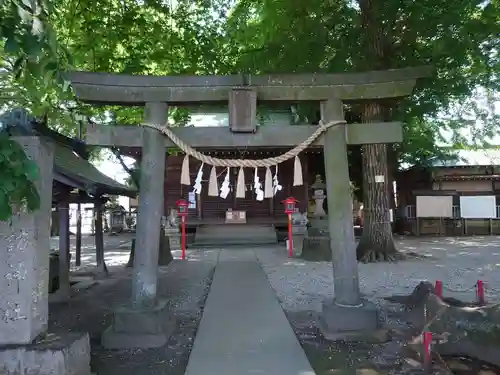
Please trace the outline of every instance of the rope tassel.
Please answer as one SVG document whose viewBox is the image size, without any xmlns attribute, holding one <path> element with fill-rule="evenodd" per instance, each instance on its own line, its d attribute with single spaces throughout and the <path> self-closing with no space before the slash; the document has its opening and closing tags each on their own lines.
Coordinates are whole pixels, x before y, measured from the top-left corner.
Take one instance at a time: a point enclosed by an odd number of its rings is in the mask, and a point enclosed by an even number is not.
<svg viewBox="0 0 500 375">
<path fill-rule="evenodd" d="M 294 177 L 293 186 L 299 186 L 303 185 L 303 181 L 302 166 L 300 160 L 301 159 L 297 156 L 296 155 L 294 162 Z"/>
<path fill-rule="evenodd" d="M 272 198 L 273 196 L 273 177 L 271 171 L 269 167 L 267 167 L 266 170 L 265 178 L 264 195 L 265 198 Z"/>
<path fill-rule="evenodd" d="M 219 191 L 217 177 L 216 168 L 214 165 L 211 170 L 209 179 L 208 196 L 215 197 L 219 196 Z"/>
<path fill-rule="evenodd" d="M 244 171 L 242 167 L 241 168 L 240 166 L 237 180 L 236 193 L 236 198 L 245 198 L 245 182 Z"/>
<path fill-rule="evenodd" d="M 190 155 L 186 154 L 183 160 L 181 172 L 181 184 L 184 185 L 190 185 L 190 177 L 189 160 L 189 156 Z"/>
</svg>

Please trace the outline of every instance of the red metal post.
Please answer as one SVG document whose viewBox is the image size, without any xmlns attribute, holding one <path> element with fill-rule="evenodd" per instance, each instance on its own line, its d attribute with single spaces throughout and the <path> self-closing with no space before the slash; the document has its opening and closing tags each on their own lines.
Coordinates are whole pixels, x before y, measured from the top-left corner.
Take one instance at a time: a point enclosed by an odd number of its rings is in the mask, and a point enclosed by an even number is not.
<svg viewBox="0 0 500 375">
<path fill-rule="evenodd" d="M 185 260 L 186 254 L 186 218 L 187 217 L 183 216 L 181 218 L 181 248 L 182 252 L 181 259 L 184 260 Z"/>
<path fill-rule="evenodd" d="M 432 361 L 431 351 L 432 339 L 432 332 L 424 332 L 423 335 L 423 343 L 424 349 L 423 347 L 424 353 L 423 357 L 424 363 L 424 370 L 429 371 L 431 367 Z"/>
<path fill-rule="evenodd" d="M 481 305 L 485 304 L 485 292 L 484 283 L 482 280 L 478 280 L 476 285 L 477 297 L 477 302 Z"/>
<path fill-rule="evenodd" d="M 293 256 L 293 234 L 292 219 L 292 215 L 290 212 L 288 215 L 288 237 L 289 253 L 289 257 L 292 258 Z"/>
<path fill-rule="evenodd" d="M 436 280 L 435 285 L 435 290 L 436 294 L 439 298 L 443 298 L 443 282 L 440 280 Z"/>
</svg>

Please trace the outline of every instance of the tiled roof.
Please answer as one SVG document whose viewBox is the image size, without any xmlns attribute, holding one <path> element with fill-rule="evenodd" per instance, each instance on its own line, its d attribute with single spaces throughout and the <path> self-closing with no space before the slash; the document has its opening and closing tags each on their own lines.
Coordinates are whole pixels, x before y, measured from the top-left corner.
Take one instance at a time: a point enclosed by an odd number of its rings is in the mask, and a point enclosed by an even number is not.
<svg viewBox="0 0 500 375">
<path fill-rule="evenodd" d="M 456 150 L 455 153 L 458 159 L 454 160 L 435 160 L 432 164 L 432 166 L 437 167 L 454 167 L 477 166 L 500 166 L 500 149 L 482 149 L 480 150 Z"/>
<path fill-rule="evenodd" d="M 86 148 L 83 142 L 74 140 L 46 127 L 39 124 L 25 111 L 21 109 L 17 109 L 6 113 L 0 116 L 0 131 L 5 131 L 12 135 L 35 135 L 42 136 L 51 141 L 54 145 L 54 179 L 57 180 L 64 177 L 64 181 L 60 180 L 65 185 L 71 182 L 71 186 L 84 190 L 92 195 L 100 195 L 104 194 L 113 195 L 123 195 L 131 197 L 137 196 L 137 191 L 116 181 L 100 172 L 95 166 L 86 159 Z"/>
</svg>

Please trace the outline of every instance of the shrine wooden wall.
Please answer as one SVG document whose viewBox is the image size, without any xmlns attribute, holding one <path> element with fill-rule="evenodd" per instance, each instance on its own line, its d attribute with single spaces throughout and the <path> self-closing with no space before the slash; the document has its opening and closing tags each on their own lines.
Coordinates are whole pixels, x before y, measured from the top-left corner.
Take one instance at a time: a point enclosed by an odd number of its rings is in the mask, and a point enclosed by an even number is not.
<svg viewBox="0 0 500 375">
<path fill-rule="evenodd" d="M 279 183 L 284 187 L 275 197 L 258 202 L 253 191 L 254 173 L 254 168 L 244 168 L 247 189 L 245 198 L 235 198 L 235 189 L 238 173 L 238 168 L 231 168 L 231 174 L 230 181 L 232 190 L 226 199 L 208 196 L 208 184 L 211 168 L 207 164 L 204 168 L 201 198 L 198 202 L 196 209 L 189 209 L 189 217 L 199 218 L 201 209 L 201 217 L 206 220 L 213 219 L 223 220 L 228 209 L 247 211 L 247 219 L 257 218 L 284 217 L 282 200 L 290 196 L 294 197 L 301 202 L 297 205 L 303 213 L 307 208 L 307 191 L 314 180 L 314 169 L 308 168 L 309 154 L 305 153 L 301 155 L 304 185 L 293 187 L 294 160 L 293 159 L 279 165 L 278 169 Z M 165 197 L 164 204 L 166 213 L 171 208 L 176 207 L 176 201 L 181 198 L 188 201 L 188 193 L 192 190 L 192 186 L 185 186 L 180 184 L 181 171 L 184 155 L 169 155 L 167 159 L 167 170 L 164 187 L 165 191 Z M 193 185 L 201 163 L 190 157 L 190 178 Z M 219 189 L 226 174 L 226 168 L 217 168 Z M 262 158 L 272 156 L 264 152 L 262 156 L 259 151 L 243 156 L 247 158 Z M 265 169 L 259 167 L 258 172 L 263 186 L 265 178 Z M 270 169 L 274 176 L 275 167 Z M 242 157 L 236 155 L 226 157 Z M 219 157 L 225 157 L 220 155 L 213 155 Z"/>
</svg>

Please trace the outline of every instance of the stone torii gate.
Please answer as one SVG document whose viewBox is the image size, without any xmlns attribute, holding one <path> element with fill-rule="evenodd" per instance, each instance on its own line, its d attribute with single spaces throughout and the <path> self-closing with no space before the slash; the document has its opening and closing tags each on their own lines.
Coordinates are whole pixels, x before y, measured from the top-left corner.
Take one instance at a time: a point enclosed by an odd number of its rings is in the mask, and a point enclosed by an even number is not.
<svg viewBox="0 0 500 375">
<path fill-rule="evenodd" d="M 293 147 L 307 139 L 318 127 L 314 125 L 256 127 L 257 102 L 281 102 L 320 101 L 322 122 L 344 121 L 343 102 L 406 97 L 411 94 L 417 79 L 429 75 L 428 67 L 344 74 L 195 76 L 173 76 L 161 77 L 82 72 L 67 74 L 78 99 L 85 102 L 107 105 L 145 106 L 145 125 L 162 125 L 167 122 L 169 106 L 185 106 L 226 102 L 229 106 L 229 128 L 207 127 L 171 128 L 175 135 L 194 148 Z M 86 131 L 86 143 L 106 147 L 142 147 L 140 197 L 131 304 L 116 311 L 113 325 L 103 336 L 103 345 L 112 348 L 162 346 L 170 333 L 163 314 L 165 303 L 157 299 L 157 271 L 161 216 L 163 215 L 163 177 L 166 173 L 165 158 L 166 149 L 175 145 L 170 138 L 159 135 L 157 130 L 147 127 L 89 125 Z M 402 124 L 395 122 L 339 125 L 327 129 L 323 135 L 314 142 L 313 146 L 323 146 L 327 184 L 329 230 L 333 264 L 335 301 L 325 301 L 319 325 L 326 337 L 336 338 L 341 333 L 377 328 L 377 309 L 360 297 L 354 233 L 352 223 L 351 191 L 346 146 L 352 144 L 395 143 L 402 141 Z"/>
</svg>

